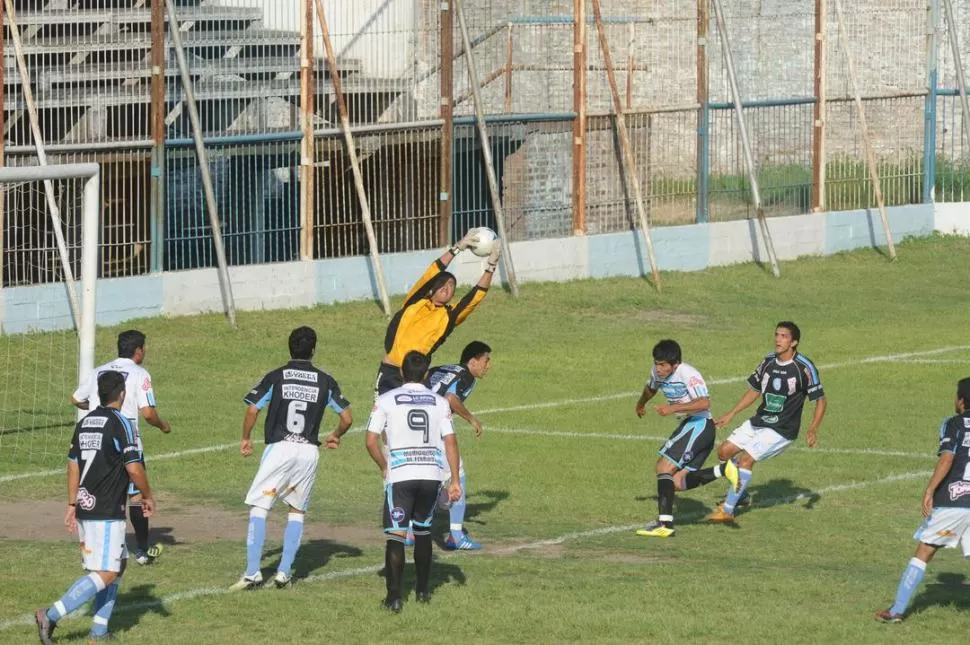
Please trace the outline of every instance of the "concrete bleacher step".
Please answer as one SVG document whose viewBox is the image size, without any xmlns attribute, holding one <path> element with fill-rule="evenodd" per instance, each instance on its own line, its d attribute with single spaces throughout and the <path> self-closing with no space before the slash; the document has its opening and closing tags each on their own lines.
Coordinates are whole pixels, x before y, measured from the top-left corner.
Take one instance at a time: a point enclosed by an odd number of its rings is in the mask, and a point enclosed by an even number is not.
<svg viewBox="0 0 970 645">
<path fill-rule="evenodd" d="M 90 23 L 125 25 L 150 25 L 152 21 L 152 12 L 150 8 L 128 8 L 105 9 L 101 8 L 82 10 L 69 9 L 65 10 L 28 10 L 15 12 L 15 20 L 19 26 L 75 25 Z M 211 6 L 189 6 L 177 10 L 177 16 L 180 23 L 187 22 L 217 23 L 238 22 L 250 23 L 263 20 L 262 8 L 254 7 Z M 167 12 L 164 19 L 168 21 Z"/>
<path fill-rule="evenodd" d="M 294 55 L 299 48 L 299 34 L 285 31 L 259 29 L 255 30 L 223 30 L 215 32 L 191 31 L 182 35 L 183 46 L 187 51 L 206 58 L 216 58 L 224 56 L 231 49 L 234 56 L 269 55 Z M 89 35 L 76 38 L 36 38 L 23 42 L 24 56 L 31 57 L 58 55 L 74 55 L 78 53 L 116 51 L 150 51 L 152 40 L 150 33 L 128 33 L 119 38 Z M 6 44 L 5 53 L 13 53 L 12 45 Z"/>
</svg>

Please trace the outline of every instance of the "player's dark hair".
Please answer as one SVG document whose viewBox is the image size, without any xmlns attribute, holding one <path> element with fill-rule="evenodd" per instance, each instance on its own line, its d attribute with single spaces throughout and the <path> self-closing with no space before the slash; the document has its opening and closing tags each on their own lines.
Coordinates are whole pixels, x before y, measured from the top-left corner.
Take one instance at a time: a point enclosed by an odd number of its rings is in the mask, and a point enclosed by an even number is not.
<svg viewBox="0 0 970 645">
<path fill-rule="evenodd" d="M 426 374 L 430 366 L 430 360 L 428 356 L 418 351 L 410 351 L 404 356 L 401 367 L 403 379 L 405 383 L 414 383 L 423 382 Z"/>
<path fill-rule="evenodd" d="M 446 284 L 449 280 L 458 283 L 455 275 L 447 271 L 441 271 L 433 277 L 427 282 L 425 297 L 430 298 L 434 292 Z"/>
<path fill-rule="evenodd" d="M 145 334 L 137 330 L 127 330 L 119 334 L 117 341 L 118 357 L 123 358 L 132 358 L 137 350 L 144 347 L 146 339 Z"/>
<path fill-rule="evenodd" d="M 125 380 L 123 375 L 117 371 L 109 370 L 99 374 L 97 380 L 98 392 L 98 396 L 102 406 L 106 406 L 116 402 L 120 398 L 121 394 L 125 389 Z"/>
<path fill-rule="evenodd" d="M 475 340 L 469 343 L 464 349 L 461 355 L 460 362 L 461 365 L 466 365 L 470 360 L 479 358 L 485 354 L 492 352 L 491 347 L 484 342 Z"/>
<path fill-rule="evenodd" d="M 682 354 L 680 346 L 676 341 L 669 339 L 660 340 L 653 348 L 652 353 L 653 361 L 662 362 L 666 362 L 671 364 L 680 363 L 682 360 Z"/>
<path fill-rule="evenodd" d="M 957 398 L 962 399 L 966 407 L 970 410 L 970 377 L 960 379 L 957 384 Z"/>
<path fill-rule="evenodd" d="M 296 359 L 307 360 L 311 359 L 314 353 L 317 341 L 317 337 L 316 332 L 311 328 L 304 325 L 293 330 L 289 337 L 288 345 L 291 358 Z"/>
<path fill-rule="evenodd" d="M 797 324 L 791 321 L 782 321 L 776 324 L 776 328 L 782 328 L 787 329 L 790 333 L 793 341 L 800 341 L 800 329 Z"/>
</svg>

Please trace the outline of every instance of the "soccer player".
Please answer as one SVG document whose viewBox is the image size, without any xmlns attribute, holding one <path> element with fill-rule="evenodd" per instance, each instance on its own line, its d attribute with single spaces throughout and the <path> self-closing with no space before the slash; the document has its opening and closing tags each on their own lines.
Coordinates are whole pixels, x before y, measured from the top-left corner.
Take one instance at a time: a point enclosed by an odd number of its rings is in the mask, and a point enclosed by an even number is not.
<svg viewBox="0 0 970 645">
<path fill-rule="evenodd" d="M 51 645 L 51 637 L 58 621 L 94 598 L 94 614 L 90 636 L 91 641 L 108 640 L 108 626 L 128 557 L 125 541 L 125 504 L 129 483 L 134 482 L 141 494 L 142 511 L 147 518 L 153 516 L 155 505 L 132 424 L 121 411 L 126 397 L 126 377 L 116 371 L 108 370 L 100 373 L 96 380 L 99 406 L 77 423 L 70 445 L 67 470 L 68 498 L 64 522 L 69 531 L 79 533 L 83 567 L 88 573 L 75 581 L 65 594 L 49 608 L 36 610 L 35 619 L 41 643 Z"/>
<path fill-rule="evenodd" d="M 913 536 L 919 543 L 899 582 L 894 603 L 890 608 L 876 613 L 874 617 L 879 621 L 896 623 L 902 621 L 911 598 L 923 578 L 926 567 L 940 547 L 954 548 L 961 543 L 964 557 L 970 559 L 970 377 L 958 381 L 955 403 L 955 415 L 945 420 L 940 426 L 939 435 L 938 460 L 924 493 L 922 503 L 922 514 L 926 519 Z"/>
<path fill-rule="evenodd" d="M 454 246 L 450 248 L 429 266 L 407 294 L 402 308 L 394 315 L 387 328 L 385 338 L 385 355 L 379 368 L 375 388 L 375 397 L 402 385 L 400 369 L 404 355 L 411 351 L 417 351 L 430 357 L 444 342 L 457 325 L 462 324 L 485 297 L 490 286 L 502 248 L 496 243 L 488 258 L 487 265 L 477 284 L 454 306 L 448 305 L 455 293 L 456 277 L 445 270 L 456 255 L 471 246 L 471 237 L 467 235 Z"/>
<path fill-rule="evenodd" d="M 267 374 L 244 398 L 247 408 L 243 422 L 240 452 L 244 458 L 253 455 L 251 434 L 261 411 L 268 406 L 264 429 L 265 446 L 260 465 L 244 502 L 251 507 L 247 538 L 247 568 L 239 581 L 231 586 L 232 590 L 252 589 L 262 584 L 263 579 L 260 567 L 268 514 L 279 497 L 289 506 L 287 525 L 284 530 L 282 554 L 274 580 L 276 588 L 286 587 L 292 580 L 291 570 L 301 542 L 305 516 L 319 461 L 319 430 L 327 406 L 339 415 L 338 426 L 325 439 L 326 449 L 338 449 L 342 437 L 352 425 L 351 405 L 342 395 L 339 385 L 331 376 L 311 363 L 318 339 L 314 330 L 306 326 L 293 329 L 288 340 L 291 361 Z"/>
<path fill-rule="evenodd" d="M 386 538 L 385 559 L 386 591 L 383 607 L 397 613 L 402 609 L 401 586 L 405 556 L 404 542 L 409 524 L 413 526 L 415 537 L 414 558 L 416 573 L 416 598 L 418 602 L 430 602 L 430 574 L 432 555 L 431 524 L 442 483 L 442 473 L 446 458 L 451 478 L 447 492 L 449 500 L 454 501 L 461 497 L 462 491 L 459 482 L 459 465 L 460 457 L 449 404 L 444 398 L 431 392 L 424 384 L 430 362 L 427 356 L 418 352 L 408 352 L 402 362 L 403 386 L 379 396 L 368 422 L 366 444 L 367 451 L 384 476 L 385 496 L 383 511 L 383 525 Z M 387 455 L 379 439 L 383 433 L 386 437 Z"/>
<path fill-rule="evenodd" d="M 681 489 L 690 489 L 707 483 L 722 475 L 720 470 L 710 469 L 713 476 L 701 479 L 696 473 L 714 447 L 715 430 L 710 411 L 710 398 L 705 380 L 694 367 L 682 361 L 682 351 L 677 341 L 666 339 L 658 342 L 652 349 L 653 365 L 651 376 L 635 406 L 636 415 L 641 418 L 645 415 L 646 403 L 662 390 L 667 403 L 654 408 L 662 416 L 674 415 L 684 418 L 658 452 L 660 456 L 656 464 L 658 499 L 658 519 L 636 531 L 637 535 L 649 537 L 672 537 L 675 533 L 673 511 L 676 475 L 681 474 Z M 724 474 L 730 478 L 736 476 L 737 470 L 728 461 L 728 468 Z"/>
<path fill-rule="evenodd" d="M 814 413 L 807 432 L 807 445 L 814 448 L 817 443 L 817 432 L 825 413 L 827 405 L 817 368 L 809 358 L 798 352 L 800 329 L 793 321 L 782 321 L 777 324 L 774 333 L 775 352 L 768 355 L 748 378 L 749 389 L 728 413 L 716 419 L 715 424 L 718 429 L 726 426 L 736 414 L 762 398 L 756 414 L 737 428 L 718 447 L 718 457 L 723 463 L 735 458 L 738 469 L 738 483 L 730 489 L 725 500 L 708 519 L 716 523 L 734 523 L 735 508 L 750 483 L 754 464 L 781 454 L 798 437 L 805 399 L 815 402 Z"/>
<path fill-rule="evenodd" d="M 431 390 L 445 398 L 449 403 L 451 411 L 467 421 L 473 427 L 476 437 L 480 437 L 483 431 L 481 422 L 465 407 L 465 402 L 474 389 L 478 378 L 484 377 L 490 368 L 491 347 L 481 341 L 473 341 L 464 348 L 458 365 L 445 365 L 432 368 L 429 374 L 428 383 Z M 482 548 L 481 544 L 473 540 L 464 532 L 463 525 L 466 508 L 466 475 L 462 458 L 459 464 L 459 479 L 462 492 L 461 497 L 449 506 L 450 526 L 449 536 L 444 540 L 444 548 L 450 550 L 478 550 Z"/>
<path fill-rule="evenodd" d="M 106 371 L 118 371 L 125 379 L 126 396 L 121 411 L 132 427 L 141 460 L 144 466 L 143 444 L 139 430 L 138 418 L 140 413 L 146 422 L 166 434 L 172 432 L 169 423 L 161 418 L 157 411 L 151 376 L 142 366 L 146 356 L 146 335 L 137 330 L 128 330 L 119 334 L 117 341 L 118 358 L 94 369 L 86 381 L 79 386 L 72 396 L 72 404 L 83 410 L 96 409 L 99 403 L 97 376 Z M 151 564 L 161 553 L 164 547 L 160 544 L 149 545 L 149 521 L 143 510 L 141 493 L 133 482 L 130 487 L 128 513 L 135 534 L 136 548 L 134 559 L 140 565 Z"/>
</svg>

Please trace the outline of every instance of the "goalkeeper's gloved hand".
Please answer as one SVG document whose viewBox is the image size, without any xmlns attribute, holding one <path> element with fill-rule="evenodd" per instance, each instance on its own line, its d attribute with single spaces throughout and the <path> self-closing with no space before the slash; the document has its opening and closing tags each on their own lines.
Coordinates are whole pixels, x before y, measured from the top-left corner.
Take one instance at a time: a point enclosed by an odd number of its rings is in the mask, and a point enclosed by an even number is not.
<svg viewBox="0 0 970 645">
<path fill-rule="evenodd" d="M 497 239 L 492 250 L 488 257 L 488 262 L 487 271 L 494 272 L 497 267 L 498 262 L 501 254 L 501 245 Z"/>
<path fill-rule="evenodd" d="M 466 235 L 450 248 L 450 252 L 455 255 L 469 248 L 475 239 L 475 233 L 469 230 Z"/>
</svg>

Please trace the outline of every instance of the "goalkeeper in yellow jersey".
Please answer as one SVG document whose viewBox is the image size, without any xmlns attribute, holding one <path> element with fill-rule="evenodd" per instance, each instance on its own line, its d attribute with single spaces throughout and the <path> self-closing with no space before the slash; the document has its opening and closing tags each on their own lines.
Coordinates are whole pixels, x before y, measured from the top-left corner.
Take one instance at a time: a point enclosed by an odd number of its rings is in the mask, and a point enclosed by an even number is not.
<svg viewBox="0 0 970 645">
<path fill-rule="evenodd" d="M 457 255 L 472 244 L 473 234 L 467 234 L 457 244 L 451 247 L 430 265 L 408 293 L 400 310 L 394 315 L 387 328 L 385 339 L 385 355 L 380 365 L 375 386 L 375 397 L 403 385 L 400 367 L 404 356 L 411 351 L 417 351 L 430 357 L 444 342 L 456 326 L 462 324 L 484 298 L 491 283 L 501 252 L 500 245 L 496 243 L 487 260 L 487 265 L 478 283 L 453 306 L 449 304 L 455 293 L 456 277 L 445 269 Z"/>
</svg>

